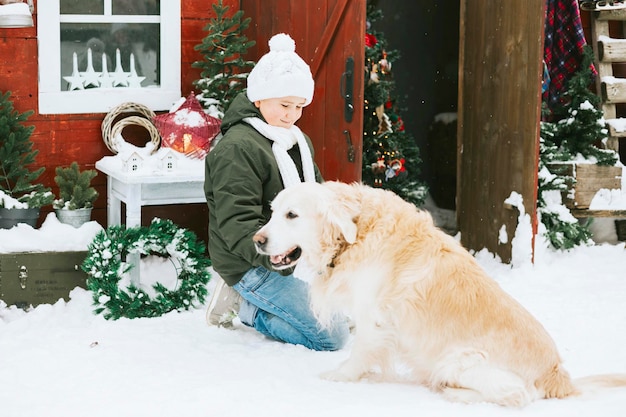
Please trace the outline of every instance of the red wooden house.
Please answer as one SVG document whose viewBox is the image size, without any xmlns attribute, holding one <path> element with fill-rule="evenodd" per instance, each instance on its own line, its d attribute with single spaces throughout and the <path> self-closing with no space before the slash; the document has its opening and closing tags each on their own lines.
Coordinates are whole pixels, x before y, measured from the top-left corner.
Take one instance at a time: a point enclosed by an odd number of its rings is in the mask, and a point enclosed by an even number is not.
<svg viewBox="0 0 626 417">
<path fill-rule="evenodd" d="M 0 91 L 11 90 L 15 106 L 19 111 L 35 110 L 29 121 L 35 126 L 33 140 L 40 153 L 36 163 L 47 168 L 41 180 L 54 189 L 54 167 L 76 161 L 84 168 L 93 168 L 95 162 L 111 153 L 104 144 L 100 128 L 106 113 L 113 105 L 141 99 L 156 112 L 164 112 L 175 99 L 189 94 L 200 72 L 190 65 L 201 58 L 194 48 L 206 34 L 203 30 L 213 14 L 210 0 L 33 0 L 35 26 L 24 28 L 0 28 Z M 536 185 L 544 0 L 521 2 L 493 2 L 485 0 L 459 0 L 460 15 L 459 64 L 459 114 L 457 204 L 458 222 L 466 246 L 473 249 L 487 248 L 509 260 L 511 244 L 498 239 L 499 231 L 504 223 L 512 236 L 518 216 L 501 203 L 514 189 L 524 195 L 524 205 L 535 225 Z M 360 179 L 361 160 L 348 161 L 348 150 L 361 156 L 363 74 L 360 68 L 364 58 L 365 0 L 223 0 L 234 12 L 241 9 L 253 21 L 246 35 L 257 42 L 246 58 L 256 60 L 267 51 L 267 40 L 276 32 L 289 32 L 295 40 L 298 51 L 311 66 L 316 82 L 313 104 L 307 107 L 299 126 L 315 141 L 316 159 L 326 178 L 351 181 Z M 144 50 L 158 51 L 156 58 L 146 53 L 135 65 L 154 66 L 150 87 L 111 94 L 93 89 L 82 91 L 67 91 L 71 86 L 64 77 L 72 76 L 72 54 L 91 39 L 83 27 L 93 28 L 98 35 L 99 24 L 108 25 L 108 36 L 117 38 L 125 27 L 143 25 L 151 35 L 131 42 L 143 42 Z M 143 223 L 156 216 L 169 218 L 205 237 L 207 213 L 205 204 L 197 203 L 180 210 L 175 206 L 151 206 L 143 209 Z M 106 177 L 102 174 L 95 179 L 100 196 L 95 206 L 94 219 L 106 226 Z M 128 141 L 146 142 L 148 138 L 142 129 L 124 129 L 124 136 Z M 352 75 L 353 91 L 349 98 L 343 89 L 349 60 L 355 63 Z M 352 119 L 345 117 L 351 100 L 354 107 Z M 109 69 L 114 70 L 117 57 L 111 55 Z M 147 10 L 123 9 L 138 5 Z M 93 51 L 102 45 L 95 41 Z M 122 62 L 129 55 L 122 52 Z"/>
<path fill-rule="evenodd" d="M 0 29 L 0 91 L 11 91 L 15 107 L 19 112 L 34 111 L 28 122 L 36 127 L 32 139 L 39 153 L 36 164 L 47 168 L 39 180 L 56 191 L 53 179 L 56 166 L 66 166 L 76 160 L 82 168 L 92 168 L 103 156 L 112 155 L 102 139 L 101 125 L 108 111 L 115 106 L 127 102 L 140 102 L 158 113 L 167 111 L 176 100 L 194 90 L 193 81 L 200 77 L 200 70 L 192 67 L 192 63 L 203 58 L 194 48 L 207 34 L 203 29 L 214 15 L 211 1 L 195 0 L 134 0 L 35 0 L 33 13 L 34 27 Z M 247 37 L 258 41 L 247 58 L 255 60 L 268 50 L 267 41 L 275 32 L 288 32 L 296 40 L 297 50 L 310 65 L 316 79 L 315 101 L 307 108 L 300 126 L 316 140 L 317 160 L 327 176 L 348 181 L 360 179 L 360 160 L 347 163 L 348 134 L 359 156 L 362 125 L 361 106 L 356 104 L 354 117 L 348 123 L 344 117 L 344 101 L 339 88 L 348 57 L 357 63 L 364 62 L 365 0 L 285 1 L 224 0 L 223 4 L 230 7 L 229 14 L 241 9 L 253 20 Z M 131 41 L 153 49 L 152 54 L 157 54 L 155 68 L 150 67 L 150 55 L 134 49 L 136 66 L 142 64 L 149 86 L 145 88 L 105 89 L 72 88 L 70 53 L 79 51 L 75 59 L 83 72 L 85 67 L 84 50 L 89 45 L 92 64 L 101 72 L 104 61 L 100 59 L 100 48 L 115 42 L 122 51 L 121 62 L 129 70 L 121 33 L 127 29 L 132 36 L 145 32 L 146 36 Z M 205 237 L 207 217 L 206 204 L 190 204 L 183 210 L 174 206 L 151 206 L 143 208 L 142 223 L 146 224 L 155 216 L 169 218 Z M 93 182 L 100 194 L 93 213 L 93 219 L 106 226 L 106 176 L 100 173 Z M 136 125 L 123 130 L 124 139 L 138 145 L 150 140 L 148 133 Z M 353 75 L 353 104 L 362 102 L 362 73 L 356 70 Z M 107 70 L 113 73 L 117 64 L 110 53 L 107 58 Z M 52 207 L 42 209 L 41 221 Z M 154 72 L 156 81 L 149 81 Z"/>
</svg>

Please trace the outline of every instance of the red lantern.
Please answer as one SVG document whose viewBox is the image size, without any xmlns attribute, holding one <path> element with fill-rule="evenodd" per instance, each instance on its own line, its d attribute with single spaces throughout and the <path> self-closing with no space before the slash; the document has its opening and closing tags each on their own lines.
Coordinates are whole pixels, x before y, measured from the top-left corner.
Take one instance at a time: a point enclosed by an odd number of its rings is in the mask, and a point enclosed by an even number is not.
<svg viewBox="0 0 626 417">
<path fill-rule="evenodd" d="M 176 151 L 191 157 L 201 159 L 205 157 L 209 150 L 211 142 L 217 135 L 220 130 L 221 120 L 206 114 L 193 92 L 192 92 L 186 100 L 175 110 L 169 113 L 158 115 L 152 119 L 161 136 L 161 146 L 171 148 Z"/>
</svg>

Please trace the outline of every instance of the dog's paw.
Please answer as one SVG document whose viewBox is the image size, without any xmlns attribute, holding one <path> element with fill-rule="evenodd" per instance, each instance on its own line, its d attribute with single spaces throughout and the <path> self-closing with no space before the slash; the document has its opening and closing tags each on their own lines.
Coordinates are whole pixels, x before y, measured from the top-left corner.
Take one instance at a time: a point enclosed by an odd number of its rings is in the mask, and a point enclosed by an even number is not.
<svg viewBox="0 0 626 417">
<path fill-rule="evenodd" d="M 340 382 L 352 382 L 360 380 L 360 374 L 356 375 L 345 373 L 341 368 L 332 371 L 328 371 L 321 374 L 320 377 L 327 380 L 331 381 Z"/>
</svg>

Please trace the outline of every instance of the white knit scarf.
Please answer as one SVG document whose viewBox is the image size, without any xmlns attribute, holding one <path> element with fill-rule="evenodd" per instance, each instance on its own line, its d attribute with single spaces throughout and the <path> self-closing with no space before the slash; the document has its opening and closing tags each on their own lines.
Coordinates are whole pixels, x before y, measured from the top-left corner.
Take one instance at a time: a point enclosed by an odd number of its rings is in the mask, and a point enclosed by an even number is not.
<svg viewBox="0 0 626 417">
<path fill-rule="evenodd" d="M 297 143 L 300 149 L 304 178 L 306 182 L 315 182 L 315 174 L 312 156 L 307 142 L 301 130 L 295 124 L 288 129 L 282 127 L 272 126 L 258 118 L 254 117 L 247 117 L 242 120 L 253 127 L 265 137 L 273 141 L 272 148 L 285 188 L 301 182 L 301 180 L 294 162 L 287 151 Z"/>
</svg>

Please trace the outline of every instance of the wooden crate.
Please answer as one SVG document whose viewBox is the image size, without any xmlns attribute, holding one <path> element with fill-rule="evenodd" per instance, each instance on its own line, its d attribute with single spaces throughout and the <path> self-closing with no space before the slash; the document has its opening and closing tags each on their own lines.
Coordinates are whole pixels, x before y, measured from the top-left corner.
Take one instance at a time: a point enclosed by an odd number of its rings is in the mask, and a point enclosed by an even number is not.
<svg viewBox="0 0 626 417">
<path fill-rule="evenodd" d="M 82 263 L 87 256 L 87 251 L 77 251 L 75 252 L 47 252 L 35 253 L 27 252 L 0 254 L 0 299 L 8 305 L 15 305 L 21 308 L 56 302 L 61 298 L 68 300 L 70 291 L 77 287 L 86 288 L 87 275 L 80 268 Z"/>
<path fill-rule="evenodd" d="M 576 182 L 571 185 L 571 189 L 567 192 L 563 194 L 563 202 L 565 206 L 571 209 L 588 209 L 596 193 L 601 189 L 621 189 L 622 167 L 610 166 L 603 166 L 587 163 L 555 163 L 550 165 L 551 172 L 557 172 L 562 175 L 567 175 L 575 178 Z"/>
</svg>

